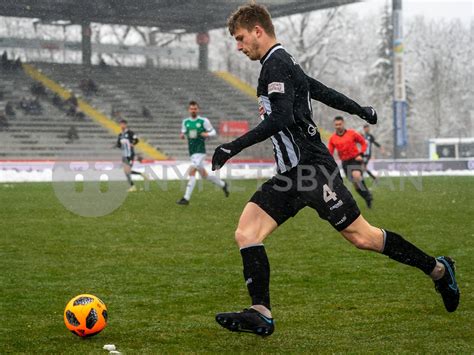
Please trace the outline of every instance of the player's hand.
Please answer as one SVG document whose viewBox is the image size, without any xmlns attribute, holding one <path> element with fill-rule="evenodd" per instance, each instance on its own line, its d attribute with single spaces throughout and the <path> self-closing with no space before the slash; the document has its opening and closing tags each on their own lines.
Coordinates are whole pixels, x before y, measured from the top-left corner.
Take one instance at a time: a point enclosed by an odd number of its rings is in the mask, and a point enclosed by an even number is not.
<svg viewBox="0 0 474 355">
<path fill-rule="evenodd" d="M 363 161 L 363 157 L 361 155 L 357 155 L 359 156 L 355 157 L 355 160 L 360 162 Z"/>
<path fill-rule="evenodd" d="M 374 108 L 370 106 L 368 107 L 362 107 L 362 112 L 359 116 L 370 124 L 376 124 L 377 122 L 377 114 Z"/>
<path fill-rule="evenodd" d="M 201 133 L 201 136 L 204 138 L 208 138 L 209 137 L 209 133 L 205 132 Z"/>
<path fill-rule="evenodd" d="M 216 148 L 212 158 L 212 171 L 218 170 L 219 169 L 231 158 L 235 155 L 239 153 L 239 151 L 233 146 L 232 142 L 228 143 L 227 143 L 220 145 Z"/>
</svg>

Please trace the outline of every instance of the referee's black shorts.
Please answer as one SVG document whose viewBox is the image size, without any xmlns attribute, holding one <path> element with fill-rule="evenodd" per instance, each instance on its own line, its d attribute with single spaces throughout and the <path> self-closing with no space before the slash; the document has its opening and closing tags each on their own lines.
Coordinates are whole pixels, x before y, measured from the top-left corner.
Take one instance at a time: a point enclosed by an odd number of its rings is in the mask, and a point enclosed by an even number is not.
<svg viewBox="0 0 474 355">
<path fill-rule="evenodd" d="M 349 159 L 351 160 L 342 161 L 342 166 L 345 174 L 347 178 L 351 181 L 352 181 L 352 171 L 360 171 L 362 174 L 364 171 L 364 165 L 363 167 L 364 162 L 362 161 L 358 161 L 354 159 Z"/>
<path fill-rule="evenodd" d="M 250 201 L 256 204 L 275 220 L 278 225 L 283 224 L 289 218 L 294 216 L 302 209 L 307 206 L 316 210 L 321 218 L 328 221 L 337 231 L 342 231 L 355 221 L 361 213 L 349 190 L 344 185 L 337 166 L 328 170 L 325 166 L 313 165 L 296 166 L 288 172 L 276 175 L 264 183 L 255 194 L 251 197 Z"/>
</svg>

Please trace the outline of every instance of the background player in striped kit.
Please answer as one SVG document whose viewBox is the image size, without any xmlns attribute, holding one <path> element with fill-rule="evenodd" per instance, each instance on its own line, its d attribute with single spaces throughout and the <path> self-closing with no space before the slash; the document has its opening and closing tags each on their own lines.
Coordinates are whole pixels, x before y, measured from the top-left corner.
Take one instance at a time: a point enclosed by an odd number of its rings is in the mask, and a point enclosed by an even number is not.
<svg viewBox="0 0 474 355">
<path fill-rule="evenodd" d="M 379 148 L 382 154 L 384 153 L 384 150 L 382 146 L 376 141 L 374 136 L 370 133 L 370 127 L 368 124 L 364 124 L 363 129 L 363 136 L 366 142 L 367 146 L 367 148 L 363 156 L 363 162 L 365 171 L 374 181 L 375 182 L 377 181 L 377 177 L 368 169 L 368 165 L 369 161 L 371 158 L 373 150 L 373 145 Z"/>
<path fill-rule="evenodd" d="M 140 172 L 133 170 L 132 168 L 135 157 L 135 151 L 134 147 L 139 141 L 139 140 L 136 134 L 128 128 L 128 122 L 122 118 L 119 123 L 121 128 L 121 132 L 118 136 L 116 146 L 121 149 L 122 153 L 122 163 L 123 169 L 130 187 L 128 191 L 131 192 L 137 191 L 136 187 L 130 175 L 139 175 L 146 179 L 147 179 L 146 175 Z"/>
<path fill-rule="evenodd" d="M 189 170 L 189 178 L 185 193 L 185 195 L 176 203 L 182 205 L 188 205 L 196 183 L 196 172 L 200 173 L 201 177 L 222 188 L 226 197 L 230 196 L 229 194 L 226 182 L 213 175 L 209 175 L 204 166 L 204 162 L 206 154 L 205 140 L 210 137 L 216 136 L 216 132 L 209 120 L 207 118 L 199 116 L 199 104 L 195 101 L 189 101 L 188 110 L 190 117 L 183 119 L 180 137 L 183 139 L 187 138 L 188 143 L 188 147 L 191 163 Z"/>
</svg>

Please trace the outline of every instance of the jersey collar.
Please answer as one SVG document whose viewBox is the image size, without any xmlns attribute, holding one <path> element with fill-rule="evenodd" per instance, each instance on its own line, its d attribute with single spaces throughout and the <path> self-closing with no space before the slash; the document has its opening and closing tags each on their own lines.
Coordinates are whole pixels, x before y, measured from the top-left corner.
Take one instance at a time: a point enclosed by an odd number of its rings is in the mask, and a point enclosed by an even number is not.
<svg viewBox="0 0 474 355">
<path fill-rule="evenodd" d="M 269 49 L 265 55 L 260 59 L 260 63 L 263 65 L 270 57 L 276 50 L 283 48 L 281 44 L 279 43 L 277 43 Z"/>
</svg>

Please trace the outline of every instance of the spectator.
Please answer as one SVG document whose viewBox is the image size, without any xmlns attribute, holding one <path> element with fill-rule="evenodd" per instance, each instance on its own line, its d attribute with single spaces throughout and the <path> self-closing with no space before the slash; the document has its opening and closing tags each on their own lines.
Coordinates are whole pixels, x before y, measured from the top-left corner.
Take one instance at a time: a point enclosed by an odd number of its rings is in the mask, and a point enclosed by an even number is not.
<svg viewBox="0 0 474 355">
<path fill-rule="evenodd" d="M 144 118 L 151 119 L 153 119 L 153 117 L 151 113 L 151 112 L 148 107 L 144 106 L 143 106 L 142 110 L 142 114 Z"/>
<path fill-rule="evenodd" d="M 46 96 L 46 89 L 42 83 L 38 82 L 33 82 L 30 88 L 31 93 L 35 96 Z"/>
<path fill-rule="evenodd" d="M 78 106 L 78 100 L 74 93 L 72 92 L 71 91 L 70 96 L 66 101 L 66 103 L 75 108 L 79 107 Z"/>
<path fill-rule="evenodd" d="M 100 56 L 99 67 L 102 69 L 106 69 L 108 67 L 105 61 L 102 56 Z"/>
<path fill-rule="evenodd" d="M 3 112 L 0 112 L 0 131 L 4 131 L 8 130 L 9 126 L 9 124 L 7 118 Z"/>
<path fill-rule="evenodd" d="M 98 90 L 98 87 L 96 83 L 91 79 L 82 79 L 79 85 L 80 88 L 84 93 L 87 96 L 95 94 L 97 94 Z"/>
<path fill-rule="evenodd" d="M 68 143 L 72 143 L 76 140 L 79 140 L 79 136 L 77 130 L 75 126 L 71 126 L 68 131 L 66 135 L 66 137 L 69 139 L 65 142 Z"/>
<path fill-rule="evenodd" d="M 19 108 L 26 112 L 29 110 L 29 104 L 27 99 L 25 98 L 27 97 L 22 97 L 22 98 L 18 104 L 18 108 Z"/>
<path fill-rule="evenodd" d="M 57 94 L 55 93 L 53 96 L 52 100 L 52 104 L 58 108 L 62 110 L 64 106 L 64 102 L 61 97 Z"/>
<path fill-rule="evenodd" d="M 13 64 L 12 67 L 14 70 L 21 69 L 22 67 L 22 63 L 20 58 L 18 57 Z"/>
<path fill-rule="evenodd" d="M 7 117 L 15 117 L 16 115 L 16 113 L 13 106 L 12 102 L 8 101 L 5 106 L 5 113 Z"/>
<path fill-rule="evenodd" d="M 1 57 L 1 65 L 3 70 L 8 70 L 10 67 L 10 61 L 8 59 L 8 55 L 6 51 L 4 51 Z"/>
<path fill-rule="evenodd" d="M 42 113 L 42 106 L 38 98 L 39 97 L 37 97 L 30 101 L 29 106 L 29 113 L 35 115 L 41 115 Z"/>
</svg>

